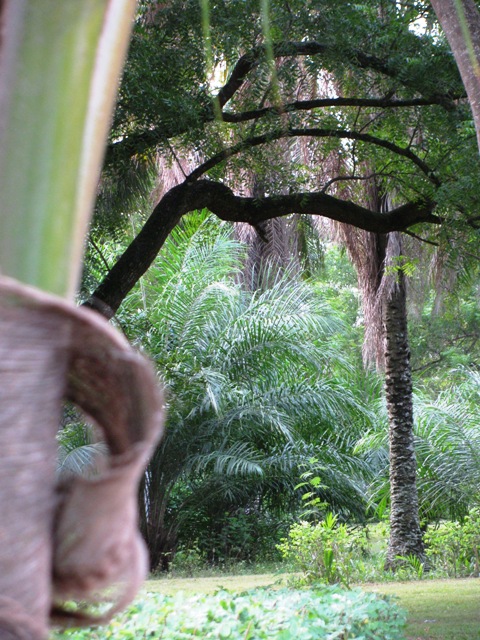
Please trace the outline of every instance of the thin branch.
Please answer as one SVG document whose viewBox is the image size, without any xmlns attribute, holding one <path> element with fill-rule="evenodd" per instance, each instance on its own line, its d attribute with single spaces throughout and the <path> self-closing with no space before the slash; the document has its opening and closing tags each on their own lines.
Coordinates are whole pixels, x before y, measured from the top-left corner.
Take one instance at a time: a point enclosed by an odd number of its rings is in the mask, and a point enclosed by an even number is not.
<svg viewBox="0 0 480 640">
<path fill-rule="evenodd" d="M 330 129 L 312 128 L 298 129 L 292 128 L 248 138 L 229 148 L 223 150 L 199 166 L 189 174 L 188 179 L 191 183 L 222 162 L 248 149 L 288 137 L 320 137 L 357 140 L 382 147 L 400 156 L 406 157 L 418 167 L 436 187 L 440 187 L 440 182 L 428 165 L 409 149 L 401 147 L 389 141 L 368 134 L 340 129 Z"/>
<path fill-rule="evenodd" d="M 187 178 L 187 175 L 184 170 L 176 154 L 174 149 L 168 140 L 167 139 L 167 144 L 173 156 L 185 179 Z"/>
<path fill-rule="evenodd" d="M 412 373 L 419 373 L 433 367 L 438 364 L 444 360 L 444 358 L 441 354 L 437 359 L 431 360 L 425 364 L 421 366 L 414 368 L 412 368 Z"/>
<path fill-rule="evenodd" d="M 409 230 L 404 230 L 404 233 L 422 242 L 436 247 L 440 246 L 439 242 L 432 241 L 421 237 L 414 233 Z"/>
<path fill-rule="evenodd" d="M 90 234 L 88 237 L 89 244 L 90 243 L 94 249 L 98 254 L 105 267 L 107 271 L 107 273 L 110 273 L 111 269 L 101 250 L 91 236 Z"/>
<path fill-rule="evenodd" d="M 355 98 L 339 97 L 337 98 L 331 98 L 297 101 L 283 105 L 281 109 L 274 107 L 267 107 L 236 113 L 226 111 L 222 112 L 222 120 L 228 123 L 237 123 L 260 118 L 269 114 L 280 115 L 284 113 L 288 113 L 300 111 L 308 111 L 320 108 L 331 107 L 353 107 L 376 108 L 406 108 L 416 106 L 430 106 L 438 104 L 437 101 L 423 98 L 404 100 L 395 100 L 384 98 L 376 98 L 372 99 L 364 98 Z"/>
<path fill-rule="evenodd" d="M 322 189 L 322 193 L 326 193 L 327 190 L 334 184 L 338 182 L 345 181 L 367 181 L 379 176 L 383 176 L 387 175 L 384 170 L 377 172 L 364 176 L 351 175 L 345 176 L 338 176 L 327 181 L 327 182 Z M 385 169 L 388 164 L 383 168 Z"/>
</svg>

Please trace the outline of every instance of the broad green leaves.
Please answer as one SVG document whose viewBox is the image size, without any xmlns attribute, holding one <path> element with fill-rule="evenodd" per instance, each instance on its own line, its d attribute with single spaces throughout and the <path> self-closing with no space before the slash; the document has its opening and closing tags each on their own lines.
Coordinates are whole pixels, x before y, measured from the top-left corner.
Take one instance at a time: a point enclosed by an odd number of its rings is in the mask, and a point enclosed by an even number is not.
<svg viewBox="0 0 480 640">
<path fill-rule="evenodd" d="M 93 639 L 99 640 L 116 639 L 135 640 L 140 637 L 177 640 L 197 637 L 236 640 L 278 640 L 348 638 L 355 640 L 401 640 L 405 617 L 404 612 L 386 599 L 374 594 L 363 593 L 359 590 L 345 591 L 337 587 L 324 587 L 310 590 L 284 590 L 278 591 L 258 590 L 236 595 L 222 590 L 211 596 L 186 597 L 181 594 L 171 597 L 148 594 L 103 630 L 71 630 L 55 636 L 58 640 L 62 638 L 74 640 Z"/>
</svg>

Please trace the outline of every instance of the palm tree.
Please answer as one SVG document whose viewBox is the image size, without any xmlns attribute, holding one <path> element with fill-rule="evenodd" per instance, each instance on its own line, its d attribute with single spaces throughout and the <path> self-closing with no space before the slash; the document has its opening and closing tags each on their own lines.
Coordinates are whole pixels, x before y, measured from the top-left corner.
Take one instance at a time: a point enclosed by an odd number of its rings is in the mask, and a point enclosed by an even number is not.
<svg viewBox="0 0 480 640">
<path fill-rule="evenodd" d="M 414 555 L 423 561 L 425 556 L 418 509 L 418 496 L 416 484 L 416 462 L 413 431 L 413 397 L 406 301 L 405 274 L 404 275 L 401 237 L 399 233 L 377 234 L 354 229 L 343 224 L 339 233 L 357 270 L 365 321 L 364 360 L 367 365 L 372 362 L 385 373 L 385 395 L 388 418 L 390 479 L 390 535 L 386 566 L 394 569 L 402 556 Z M 365 196 L 374 209 L 387 211 L 389 207 L 389 198 L 384 195 L 374 179 L 365 188 Z"/>
<path fill-rule="evenodd" d="M 425 559 L 422 533 L 420 527 L 416 473 L 417 469 L 413 429 L 413 394 L 407 321 L 405 276 L 401 266 L 397 271 L 385 295 L 384 306 L 385 366 L 385 392 L 388 415 L 389 433 L 390 487 L 390 535 L 387 556 L 387 567 L 394 568 L 398 563 L 398 558 L 413 555 L 421 560 Z M 389 234 L 389 246 L 394 245 L 390 259 L 401 257 L 401 247 L 399 234 Z"/>
<path fill-rule="evenodd" d="M 441 392 L 434 402 L 421 393 L 416 396 L 416 446 L 419 464 L 418 480 L 421 514 L 428 522 L 444 518 L 461 518 L 473 507 L 478 506 L 480 499 L 480 428 L 479 402 L 480 380 L 479 372 L 466 370 L 452 373 L 456 376 L 462 373 L 463 381 Z"/>
<path fill-rule="evenodd" d="M 367 413 L 358 398 L 342 380 L 348 376 L 349 364 L 335 348 L 332 337 L 342 326 L 310 286 L 284 278 L 268 277 L 272 285 L 260 292 L 245 291 L 237 282 L 246 249 L 230 238 L 230 228 L 217 225 L 208 217 L 193 234 L 190 228 L 175 230 L 141 291 L 135 292 L 127 302 L 125 313 L 130 315 L 135 308 L 140 325 L 131 336 L 154 356 L 167 391 L 168 420 L 166 437 L 156 451 L 145 477 L 141 502 L 143 531 L 151 553 L 152 566 L 157 566 L 173 548 L 182 519 L 188 515 L 187 505 L 215 504 L 220 513 L 235 504 L 250 508 L 254 504 L 292 501 L 301 463 L 323 454 L 325 462 L 324 484 L 328 485 L 333 506 L 361 505 L 360 490 L 353 501 L 351 489 L 342 501 L 341 485 L 347 485 L 346 475 L 334 467 L 353 444 L 345 435 L 355 421 L 364 420 Z M 172 512 L 172 503 L 182 494 L 182 505 Z M 338 451 L 336 458 L 333 451 L 335 441 Z"/>
</svg>

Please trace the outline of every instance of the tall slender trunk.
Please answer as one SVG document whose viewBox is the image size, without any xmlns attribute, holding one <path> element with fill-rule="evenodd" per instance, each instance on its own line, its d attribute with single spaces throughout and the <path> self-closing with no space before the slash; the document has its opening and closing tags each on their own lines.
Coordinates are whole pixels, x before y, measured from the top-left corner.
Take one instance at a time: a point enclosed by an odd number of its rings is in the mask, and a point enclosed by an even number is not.
<svg viewBox="0 0 480 640">
<path fill-rule="evenodd" d="M 413 397 L 407 317 L 405 275 L 400 267 L 392 277 L 384 267 L 402 254 L 401 238 L 398 232 L 386 235 L 370 233 L 344 226 L 342 230 L 343 241 L 357 270 L 359 285 L 362 294 L 366 328 L 364 344 L 364 358 L 366 363 L 373 362 L 380 369 L 385 371 L 385 393 L 387 406 L 390 456 L 390 496 L 391 508 L 390 523 L 391 527 L 386 566 L 393 569 L 399 564 L 398 556 L 412 555 L 424 562 L 425 556 L 419 521 L 413 427 Z M 373 206 L 380 197 L 375 187 L 370 194 Z M 383 206 L 388 207 L 388 199 L 384 198 Z"/>
<path fill-rule="evenodd" d="M 419 520 L 417 487 L 416 482 L 416 459 L 414 446 L 413 419 L 412 384 L 407 321 L 405 276 L 400 269 L 392 288 L 386 295 L 384 307 L 385 365 L 385 389 L 389 423 L 390 481 L 390 499 L 391 503 L 390 524 L 390 535 L 386 566 L 393 569 L 401 562 L 397 557 L 411 555 L 424 562 L 425 556 Z"/>
</svg>

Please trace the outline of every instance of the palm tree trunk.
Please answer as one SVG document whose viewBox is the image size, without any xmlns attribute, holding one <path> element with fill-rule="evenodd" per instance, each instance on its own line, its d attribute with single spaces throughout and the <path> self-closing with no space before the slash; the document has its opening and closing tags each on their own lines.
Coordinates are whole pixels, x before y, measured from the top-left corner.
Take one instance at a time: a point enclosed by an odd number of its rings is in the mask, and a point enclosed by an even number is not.
<svg viewBox="0 0 480 640">
<path fill-rule="evenodd" d="M 410 356 L 407 323 L 405 278 L 403 272 L 399 270 L 396 280 L 386 299 L 384 307 L 385 361 L 385 386 L 387 407 L 389 419 L 390 477 L 391 512 L 390 517 L 390 535 L 386 566 L 393 569 L 399 562 L 398 556 L 412 555 L 424 562 L 425 556 L 418 512 L 418 497 L 416 483 L 416 459 L 414 447 L 412 387 Z"/>
<path fill-rule="evenodd" d="M 387 406 L 390 455 L 390 496 L 391 508 L 390 523 L 391 527 L 386 566 L 392 569 L 399 563 L 398 556 L 412 555 L 424 561 L 425 557 L 418 511 L 418 497 L 416 483 L 416 461 L 414 447 L 412 385 L 406 304 L 406 286 L 404 273 L 400 267 L 393 276 L 385 272 L 385 266 L 394 259 L 398 259 L 402 252 L 401 242 L 399 233 L 391 233 L 387 236 L 355 230 L 345 226 L 342 230 L 343 241 L 356 268 L 363 297 L 363 307 L 366 324 L 366 331 L 364 343 L 364 359 L 366 363 L 375 362 L 378 369 L 385 371 L 385 393 Z M 371 206 L 380 210 L 387 205 L 386 198 L 383 204 L 377 191 L 373 188 L 370 193 Z"/>
</svg>

